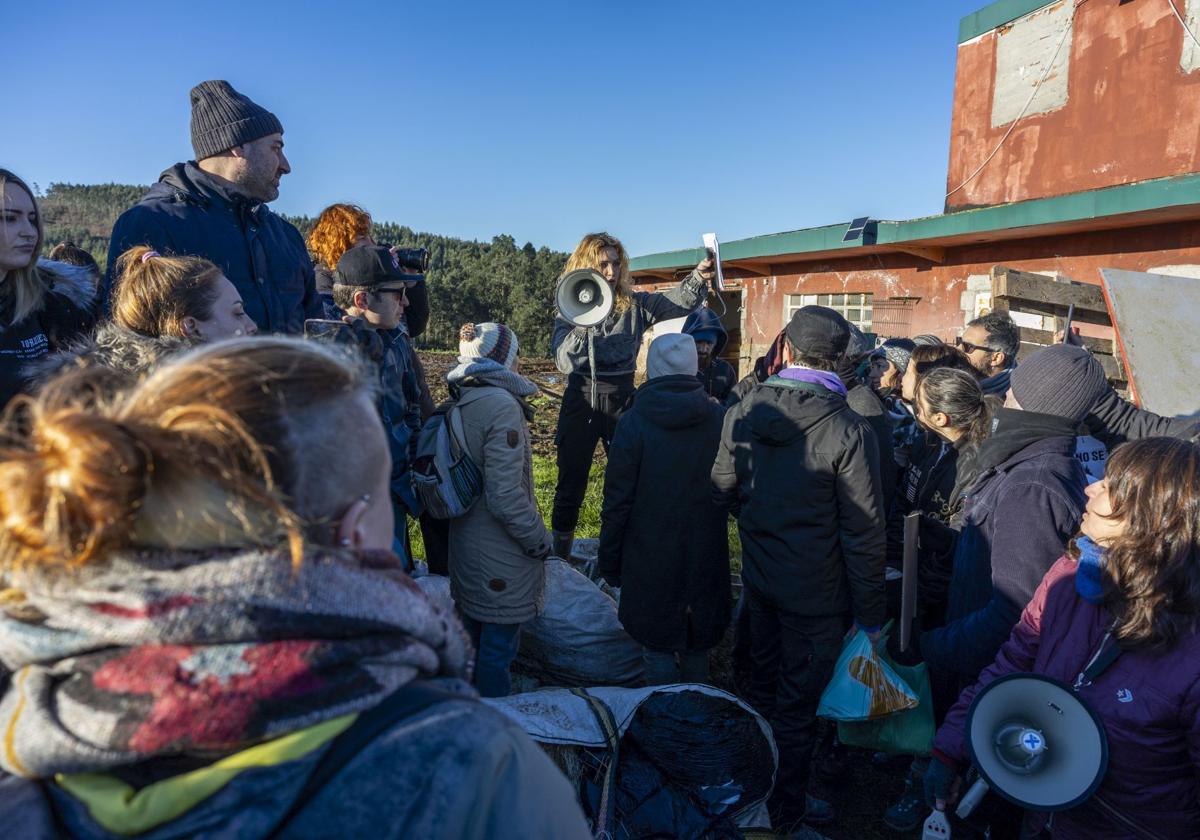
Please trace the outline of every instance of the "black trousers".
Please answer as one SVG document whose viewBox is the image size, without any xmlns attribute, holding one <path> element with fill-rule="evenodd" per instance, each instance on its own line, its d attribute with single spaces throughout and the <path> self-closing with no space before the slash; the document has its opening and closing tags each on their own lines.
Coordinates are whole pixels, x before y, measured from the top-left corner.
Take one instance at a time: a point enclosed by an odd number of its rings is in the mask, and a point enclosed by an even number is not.
<svg viewBox="0 0 1200 840">
<path fill-rule="evenodd" d="M 771 725 L 779 752 L 779 771 L 769 807 L 774 824 L 784 825 L 803 818 L 806 810 L 805 798 L 817 732 L 816 712 L 820 698 L 832 675 L 848 623 L 847 616 L 806 616 L 791 612 L 747 587 L 743 590 L 750 640 L 751 676 L 745 698 Z"/>
<path fill-rule="evenodd" d="M 449 521 L 435 518 L 423 512 L 419 519 L 419 523 L 425 547 L 426 560 L 430 573 L 443 576 L 448 576 L 448 555 Z"/>
<path fill-rule="evenodd" d="M 617 421 L 632 402 L 634 390 L 632 376 L 622 379 L 615 384 L 604 383 L 598 387 L 595 408 L 590 403 L 590 382 L 573 374 L 569 379 L 560 410 L 556 434 L 558 479 L 555 491 L 552 514 L 552 530 L 562 532 L 573 531 L 578 523 L 579 511 L 584 499 L 597 442 L 602 442 L 606 452 L 614 434 Z"/>
</svg>

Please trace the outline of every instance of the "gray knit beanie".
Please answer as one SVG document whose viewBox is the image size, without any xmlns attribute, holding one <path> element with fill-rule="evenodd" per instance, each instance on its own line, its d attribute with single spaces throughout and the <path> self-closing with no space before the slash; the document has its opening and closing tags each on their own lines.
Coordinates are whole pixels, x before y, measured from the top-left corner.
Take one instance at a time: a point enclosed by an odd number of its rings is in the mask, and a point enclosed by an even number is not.
<svg viewBox="0 0 1200 840">
<path fill-rule="evenodd" d="M 647 352 L 646 371 L 648 380 L 664 376 L 677 375 L 696 376 L 698 367 L 696 346 L 691 334 L 666 333 L 651 341 Z"/>
<path fill-rule="evenodd" d="M 1109 386 L 1101 365 L 1087 350 L 1072 345 L 1058 344 L 1041 349 L 1012 369 L 1010 379 L 1012 393 L 1023 410 L 1053 415 L 1080 422 L 1088 415 L 1097 401 L 1109 391 Z"/>
<path fill-rule="evenodd" d="M 226 80 L 209 80 L 196 85 L 190 92 L 191 112 L 191 139 L 196 161 L 201 160 L 271 134 L 284 132 L 282 125 L 276 116 L 236 91 Z"/>
</svg>

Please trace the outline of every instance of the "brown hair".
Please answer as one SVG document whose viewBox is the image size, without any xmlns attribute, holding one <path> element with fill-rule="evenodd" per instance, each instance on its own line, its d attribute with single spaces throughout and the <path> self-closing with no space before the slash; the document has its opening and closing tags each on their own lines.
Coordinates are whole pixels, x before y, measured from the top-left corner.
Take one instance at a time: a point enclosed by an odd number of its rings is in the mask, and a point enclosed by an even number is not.
<svg viewBox="0 0 1200 840">
<path fill-rule="evenodd" d="M 0 289 L 0 293 L 12 300 L 12 324 L 17 324 L 43 309 L 46 294 L 52 284 L 51 276 L 37 266 L 37 257 L 43 244 L 44 234 L 41 213 L 32 189 L 21 179 L 9 170 L 0 168 L 0 210 L 4 210 L 4 189 L 7 183 L 13 183 L 29 195 L 35 209 L 37 238 L 30 264 L 23 268 L 9 271 Z"/>
<path fill-rule="evenodd" d="M 87 268 L 99 274 L 99 265 L 91 253 L 72 242 L 66 241 L 58 244 L 49 252 L 48 259 L 54 261 Z"/>
<path fill-rule="evenodd" d="M 369 234 L 371 225 L 371 217 L 366 211 L 356 205 L 339 203 L 331 205 L 321 212 L 307 238 L 307 246 L 315 261 L 330 271 L 335 270 L 338 262 L 344 253 L 363 237 Z"/>
<path fill-rule="evenodd" d="M 119 257 L 117 264 L 118 278 L 113 290 L 112 318 L 115 323 L 124 328 L 143 335 L 184 337 L 183 319 L 187 317 L 205 320 L 211 316 L 212 307 L 219 293 L 216 281 L 223 276 L 221 270 L 209 260 L 190 256 L 163 256 L 146 246 L 134 246 Z"/>
<path fill-rule="evenodd" d="M 1170 649 L 1182 635 L 1195 630 L 1200 613 L 1200 445 L 1172 438 L 1152 437 L 1127 443 L 1115 449 L 1105 468 L 1112 518 L 1125 521 L 1125 531 L 1105 549 L 1104 600 L 1116 621 L 1114 634 L 1124 649 Z"/>
<path fill-rule="evenodd" d="M 619 240 L 606 232 L 585 234 L 568 259 L 562 274 L 581 269 L 599 270 L 602 257 L 601 251 L 606 248 L 613 248 L 618 252 L 619 268 L 616 284 L 616 298 L 613 309 L 618 313 L 623 313 L 629 308 L 632 298 L 632 280 L 630 275 L 628 254 Z"/>
<path fill-rule="evenodd" d="M 96 365 L 74 370 L 49 383 L 36 397 L 18 396 L 5 414 L 5 435 L 0 450 L 0 565 L 77 565 L 100 559 L 109 551 L 133 547 L 192 549 L 289 543 L 294 563 L 301 560 L 304 538 L 328 538 L 332 516 L 351 505 L 362 489 L 348 478 L 371 474 L 370 456 L 338 445 L 368 421 L 346 405 L 361 393 L 369 410 L 372 387 L 359 362 L 335 349 L 293 338 L 235 338 L 201 347 L 162 365 L 146 380 L 110 398 L 92 380 L 109 375 Z M 345 480 L 330 479 L 330 463 Z"/>
<path fill-rule="evenodd" d="M 933 345 L 917 345 L 913 350 L 910 357 L 910 365 L 916 365 L 916 375 L 920 377 L 935 369 L 942 368 L 949 368 L 962 371 L 969 374 L 975 379 L 979 380 L 979 374 L 971 364 L 966 355 L 951 345 L 940 343 Z"/>
</svg>

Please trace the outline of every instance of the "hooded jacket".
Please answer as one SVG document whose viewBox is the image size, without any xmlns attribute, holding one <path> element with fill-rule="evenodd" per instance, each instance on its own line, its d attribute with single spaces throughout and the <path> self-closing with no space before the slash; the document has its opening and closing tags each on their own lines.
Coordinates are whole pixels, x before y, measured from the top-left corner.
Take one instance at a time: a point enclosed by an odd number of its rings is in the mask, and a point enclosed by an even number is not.
<svg viewBox="0 0 1200 840">
<path fill-rule="evenodd" d="M 206 258 L 217 265 L 240 293 L 246 312 L 264 333 L 301 334 L 305 318 L 322 318 L 325 312 L 316 289 L 312 263 L 299 231 L 263 204 L 247 198 L 203 171 L 193 162 L 179 163 L 165 171 L 140 201 L 119 217 L 112 231 L 104 290 L 105 301 L 111 295 L 117 259 L 132 246 L 147 245 L 166 255 L 188 255 Z"/>
<path fill-rule="evenodd" d="M 545 560 L 551 549 L 550 537 L 536 503 L 532 473 L 532 450 L 528 430 L 525 404 L 514 392 L 482 379 L 469 378 L 453 382 L 461 394 L 456 405 L 462 421 L 465 448 L 483 474 L 483 496 L 463 515 L 449 521 L 449 561 L 452 596 L 462 613 L 479 622 L 518 625 L 538 615 L 545 590 Z"/>
<path fill-rule="evenodd" d="M 886 612 L 884 588 L 885 535 L 876 438 L 868 423 L 851 410 L 842 396 L 823 387 L 773 376 L 752 390 L 726 416 L 712 478 L 716 503 L 737 515 L 743 551 L 743 582 L 763 599 L 800 615 L 829 616 L 851 613 L 863 627 L 882 625 Z"/>
<path fill-rule="evenodd" d="M 711 354 L 708 367 L 698 371 L 697 376 L 704 386 L 706 393 L 723 404 L 738 381 L 734 367 L 720 357 L 728 342 L 728 336 L 720 318 L 710 308 L 702 307 L 687 317 L 682 329 L 683 334 L 694 335 L 703 331 L 713 331 L 716 335 L 717 339 Z"/>
<path fill-rule="evenodd" d="M 1194 631 L 1183 636 L 1170 651 L 1125 651 L 1095 679 L 1079 687 L 1078 695 L 1098 715 L 1106 732 L 1109 750 L 1108 770 L 1096 794 L 1124 815 L 1164 838 L 1200 838 L 1200 635 Z M 1076 561 L 1066 555 L 1052 566 L 994 661 L 959 698 L 935 736 L 934 748 L 939 758 L 964 772 L 971 761 L 966 734 L 967 711 L 978 692 L 997 679 L 1016 672 L 1034 672 L 1073 685 L 1098 649 L 1114 619 L 1105 607 L 1089 603 L 1077 594 L 1075 584 Z M 1054 816 L 1053 836 L 1058 840 L 1084 840 L 1101 836 L 1118 840 L 1136 840 L 1140 835 L 1125 831 L 1092 800 Z"/>
<path fill-rule="evenodd" d="M 620 418 L 609 452 L 605 480 L 598 562 L 599 571 L 611 584 L 622 589 L 618 615 L 628 634 L 648 648 L 666 651 L 705 650 L 718 645 L 728 624 L 731 606 L 727 514 L 713 503 L 708 477 L 720 442 L 724 410 L 708 397 L 702 384 L 688 374 L 653 378 L 638 389 L 631 409 Z"/>
<path fill-rule="evenodd" d="M 34 381 L 41 378 L 37 366 L 45 358 L 83 339 L 95 324 L 98 308 L 98 292 L 94 275 L 88 268 L 46 260 L 38 260 L 38 270 L 49 283 L 42 309 L 17 324 L 10 323 L 11 302 L 6 295 L 0 295 L 0 409 Z"/>
<path fill-rule="evenodd" d="M 979 449 L 977 478 L 965 495 L 963 527 L 956 543 L 945 626 L 921 634 L 919 647 L 922 657 L 934 668 L 972 681 L 992 661 L 1041 581 L 1076 531 L 1085 505 L 1086 474 L 1074 454 L 1074 424 L 1060 417 L 1000 408 L 994 433 Z"/>
<path fill-rule="evenodd" d="M 184 337 L 168 336 L 148 337 L 110 322 L 101 325 L 93 337 L 81 337 L 57 353 L 45 357 L 29 367 L 30 375 L 38 379 L 46 379 L 71 366 L 85 364 L 98 364 L 135 377 L 145 374 L 167 358 L 196 346 L 196 342 Z"/>
<path fill-rule="evenodd" d="M 879 456 L 879 469 L 881 484 L 883 509 L 885 513 L 891 509 L 899 480 L 899 471 L 895 460 L 893 442 L 893 429 L 882 401 L 856 371 L 851 358 L 847 356 L 843 361 L 838 374 L 847 390 L 846 400 L 849 407 L 867 422 L 875 435 Z"/>
</svg>

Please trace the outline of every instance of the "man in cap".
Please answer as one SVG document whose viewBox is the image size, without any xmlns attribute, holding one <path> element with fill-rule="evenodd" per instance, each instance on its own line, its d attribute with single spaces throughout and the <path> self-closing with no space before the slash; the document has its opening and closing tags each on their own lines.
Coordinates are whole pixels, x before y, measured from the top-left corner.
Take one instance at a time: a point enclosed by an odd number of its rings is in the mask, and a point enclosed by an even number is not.
<svg viewBox="0 0 1200 840">
<path fill-rule="evenodd" d="M 786 328 L 784 368 L 754 387 L 727 413 L 712 477 L 716 502 L 737 516 L 743 551 L 743 595 L 748 613 L 752 677 L 744 696 L 771 721 L 780 754 L 779 773 L 770 807 L 775 827 L 785 831 L 804 821 L 818 823 L 833 820 L 832 806 L 806 793 L 816 730 L 815 712 L 852 618 L 869 633 L 876 633 L 885 618 L 884 564 L 885 540 L 877 440 L 869 424 L 847 406 L 845 387 L 836 372 L 851 335 L 845 318 L 828 308 L 807 305 L 797 312 Z"/>
<path fill-rule="evenodd" d="M 378 364 L 380 381 L 379 411 L 388 434 L 392 457 L 391 489 L 395 520 L 395 550 L 410 563 L 406 515 L 416 519 L 423 510 L 411 486 L 410 473 L 413 448 L 421 427 L 420 388 L 407 333 L 399 329 L 407 304 L 406 292 L 415 279 L 386 247 L 371 245 L 352 247 L 340 258 L 333 276 L 332 295 L 334 305 L 360 329 L 373 330 L 379 337 L 382 354 Z"/>
<path fill-rule="evenodd" d="M 199 83 L 191 92 L 191 138 L 196 160 L 169 167 L 139 202 L 120 216 L 112 230 L 104 294 L 111 292 L 117 258 L 134 245 L 147 245 L 164 254 L 199 256 L 216 263 L 238 290 L 247 312 L 263 332 L 300 334 L 305 318 L 322 318 L 322 305 L 316 289 L 312 264 L 299 231 L 265 206 L 278 197 L 279 180 L 291 170 L 283 149 L 283 128 L 278 118 L 220 79 Z"/>
</svg>

